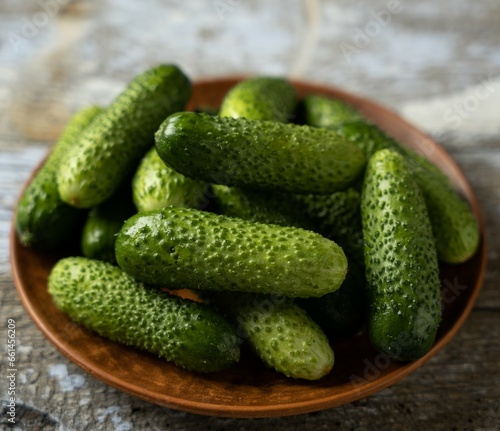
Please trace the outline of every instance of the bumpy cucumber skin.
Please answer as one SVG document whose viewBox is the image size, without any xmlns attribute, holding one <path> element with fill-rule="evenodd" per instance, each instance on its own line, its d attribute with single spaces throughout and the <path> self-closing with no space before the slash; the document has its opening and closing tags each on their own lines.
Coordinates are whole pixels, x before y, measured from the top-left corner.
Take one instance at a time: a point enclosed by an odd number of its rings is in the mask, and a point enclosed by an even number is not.
<svg viewBox="0 0 500 431">
<path fill-rule="evenodd" d="M 212 292 L 208 296 L 211 303 L 231 317 L 236 325 L 240 335 L 252 348 L 265 364 L 288 377 L 297 379 L 318 380 L 330 372 L 334 364 L 334 353 L 324 332 L 308 315 L 305 311 L 292 301 L 282 297 L 235 293 L 217 293 Z"/>
<path fill-rule="evenodd" d="M 344 280 L 347 270 L 347 261 L 341 247 L 318 234 L 301 229 L 256 223 L 197 210 L 171 207 L 165 209 L 137 214 L 129 219 L 122 228 L 117 238 L 115 254 L 119 266 L 138 280 L 153 285 L 159 285 L 171 288 L 190 288 L 194 289 L 236 291 L 255 293 L 268 293 L 293 297 L 321 296 L 336 290 Z"/>
<path fill-rule="evenodd" d="M 316 95 L 312 94 L 305 97 L 304 98 L 301 105 L 303 120 L 306 124 L 317 127 L 328 128 L 335 128 L 346 122 L 361 120 L 363 119 L 362 115 L 355 109 L 351 106 L 340 100 L 331 98 L 326 96 Z"/>
<path fill-rule="evenodd" d="M 402 156 L 392 150 L 381 150 L 374 154 L 368 163 L 362 194 L 361 210 L 364 235 L 368 302 L 369 306 L 368 327 L 370 338 L 376 347 L 396 360 L 413 360 L 422 356 L 432 347 L 441 316 L 441 302 L 439 272 L 436 249 L 424 200 L 411 172 Z"/>
<path fill-rule="evenodd" d="M 165 164 L 158 155 L 154 146 L 146 154 L 142 160 L 133 178 L 132 187 L 133 200 L 138 211 L 147 211 L 164 208 L 170 206 L 192 208 L 202 208 L 208 205 L 207 193 L 208 189 L 208 184 L 204 182 L 193 180 L 177 172 L 165 165 Z"/>
<path fill-rule="evenodd" d="M 267 121 L 253 121 L 242 118 L 222 118 L 188 112 L 172 114 L 165 120 L 156 134 L 156 146 L 158 153 L 165 163 L 177 171 L 189 177 L 217 184 L 303 193 L 327 193 L 348 188 L 362 173 L 366 162 L 361 151 L 334 132 L 313 127 Z"/>
<path fill-rule="evenodd" d="M 132 172 L 141 158 L 152 145 L 155 133 L 161 123 L 169 114 L 183 109 L 190 96 L 191 86 L 188 79 L 179 68 L 173 65 L 159 65 L 137 76 L 90 128 L 80 138 L 77 145 L 67 156 L 58 175 L 59 190 L 62 200 L 73 206 L 84 208 L 96 206 L 111 196 L 119 186 Z"/>
<path fill-rule="evenodd" d="M 93 208 L 89 213 L 83 228 L 81 240 L 81 248 L 83 256 L 116 264 L 115 253 L 115 246 L 116 236 L 125 221 L 136 212 L 132 199 L 130 182 L 125 182 L 115 193 L 112 197 L 97 207 Z"/>
<path fill-rule="evenodd" d="M 15 224 L 18 237 L 21 243 L 25 246 L 33 247 L 38 249 L 49 250 L 56 248 L 73 236 L 83 218 L 84 213 L 64 203 L 60 198 L 56 180 L 61 160 L 64 156 L 75 144 L 79 136 L 103 109 L 94 105 L 81 110 L 71 118 L 49 156 L 24 191 L 17 207 Z"/>
<path fill-rule="evenodd" d="M 221 214 L 232 217 L 237 217 L 242 219 L 261 223 L 274 224 L 282 226 L 295 227 L 311 230 L 313 230 L 314 225 L 304 214 L 302 210 L 297 203 L 294 196 L 290 194 L 273 192 L 268 191 L 243 189 L 235 187 L 229 187 L 222 185 L 213 185 L 212 189 L 217 210 Z"/>
<path fill-rule="evenodd" d="M 56 306 L 78 323 L 106 338 L 156 354 L 184 368 L 202 372 L 213 372 L 225 369 L 239 360 L 239 341 L 235 328 L 224 318 L 205 305 L 177 297 L 155 289 L 145 287 L 111 264 L 81 257 L 70 257 L 58 261 L 49 275 L 48 287 Z"/>
<path fill-rule="evenodd" d="M 244 117 L 250 120 L 257 120 L 287 122 L 292 118 L 297 101 L 295 90 L 291 83 L 285 79 L 277 77 L 252 77 L 238 83 L 228 92 L 222 102 L 219 114 L 222 117 L 231 117 L 235 118 Z"/>
</svg>

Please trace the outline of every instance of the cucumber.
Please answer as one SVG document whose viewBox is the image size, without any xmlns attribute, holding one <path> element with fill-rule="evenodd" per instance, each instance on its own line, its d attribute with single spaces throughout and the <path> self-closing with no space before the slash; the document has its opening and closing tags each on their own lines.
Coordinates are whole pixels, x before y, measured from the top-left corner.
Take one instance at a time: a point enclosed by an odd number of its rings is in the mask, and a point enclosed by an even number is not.
<svg viewBox="0 0 500 431">
<path fill-rule="evenodd" d="M 244 117 L 250 120 L 279 121 L 284 123 L 289 121 L 293 116 L 297 100 L 294 88 L 288 80 L 277 77 L 253 77 L 242 81 L 235 85 L 226 95 L 221 104 L 219 115 L 222 117 L 231 117 L 235 118 Z"/>
<path fill-rule="evenodd" d="M 354 335 L 361 330 L 366 321 L 366 283 L 364 267 L 357 264 L 355 260 L 348 258 L 349 269 L 346 278 L 338 290 L 332 293 L 323 296 L 319 298 L 300 298 L 296 300 L 297 304 L 305 310 L 309 315 L 322 329 L 330 338 L 346 337 Z"/>
<path fill-rule="evenodd" d="M 24 246 L 47 250 L 55 249 L 73 236 L 83 218 L 85 213 L 64 203 L 59 196 L 56 179 L 62 158 L 74 145 L 80 135 L 103 109 L 94 105 L 81 110 L 73 116 L 66 126 L 63 132 L 40 169 L 35 175 L 22 194 L 17 207 L 15 222 L 16 232 L 20 241 Z"/>
<path fill-rule="evenodd" d="M 108 339 L 151 352 L 189 370 L 204 372 L 213 372 L 225 369 L 239 360 L 239 341 L 235 328 L 227 320 L 205 305 L 150 288 L 136 282 L 118 268 L 108 263 L 81 257 L 70 257 L 58 261 L 51 271 L 48 281 L 48 289 L 57 307 L 78 323 Z"/>
<path fill-rule="evenodd" d="M 81 248 L 83 256 L 116 264 L 115 253 L 114 254 L 115 246 L 116 236 L 125 221 L 136 212 L 132 199 L 130 182 L 125 182 L 115 193 L 112 197 L 97 207 L 93 208 L 89 213 L 82 232 L 81 243 Z"/>
<path fill-rule="evenodd" d="M 330 128 L 334 129 L 346 122 L 361 120 L 363 119 L 362 115 L 353 107 L 340 100 L 325 96 L 312 94 L 305 97 L 302 101 L 301 106 L 302 116 L 305 123 L 315 127 Z"/>
<path fill-rule="evenodd" d="M 115 252 L 118 265 L 135 278 L 148 284 L 180 289 L 185 288 L 211 290 L 239 291 L 253 293 L 268 293 L 293 297 L 321 296 L 337 289 L 344 279 L 347 271 L 347 260 L 341 248 L 335 243 L 315 233 L 301 229 L 256 223 L 192 209 L 170 207 L 165 209 L 141 213 L 131 217 L 123 226 L 117 238 Z"/>
<path fill-rule="evenodd" d="M 190 179 L 168 167 L 165 164 L 158 155 L 156 150 L 153 146 L 146 154 L 140 163 L 138 168 L 133 178 L 132 187 L 133 200 L 138 211 L 146 211 L 164 208 L 169 206 L 193 208 L 203 208 L 207 206 L 208 202 L 208 184 L 203 182 Z"/>
<path fill-rule="evenodd" d="M 292 301 L 287 299 L 272 296 L 234 293 L 212 293 L 208 295 L 210 302 L 222 311 L 227 313 L 238 326 L 238 332 L 248 343 L 265 364 L 288 377 L 297 379 L 318 380 L 330 372 L 334 364 L 334 353 L 325 334 L 317 324 L 308 316 L 306 312 Z"/>
<path fill-rule="evenodd" d="M 343 124 L 339 132 L 362 149 L 367 159 L 378 150 L 385 149 L 390 149 L 403 155 L 407 161 L 423 194 L 431 222 L 439 259 L 444 262 L 454 264 L 464 262 L 472 257 L 478 249 L 480 238 L 480 233 L 477 221 L 469 206 L 455 190 L 448 177 L 424 157 L 417 154 L 410 149 L 400 145 L 377 127 L 363 122 Z"/>
<path fill-rule="evenodd" d="M 291 194 L 272 192 L 273 191 L 243 189 L 235 187 L 229 187 L 222 185 L 213 185 L 212 188 L 215 203 L 218 213 L 228 216 L 261 223 L 274 224 L 282 226 L 295 227 L 313 230 L 313 224 L 305 215 Z"/>
<path fill-rule="evenodd" d="M 156 146 L 158 153 L 165 163 L 177 171 L 187 176 L 216 184 L 309 193 L 327 193 L 346 188 L 361 175 L 365 162 L 362 152 L 354 145 L 339 137 L 337 133 L 324 129 L 267 121 L 252 121 L 242 118 L 222 118 L 188 112 L 172 114 L 165 120 L 156 134 Z"/>
<path fill-rule="evenodd" d="M 96 206 L 110 197 L 124 180 L 130 176 L 141 158 L 152 145 L 155 132 L 166 116 L 183 108 L 189 99 L 191 90 L 190 82 L 180 69 L 173 65 L 161 65 L 150 69 L 136 77 L 109 107 L 106 111 L 80 138 L 76 146 L 67 154 L 58 175 L 59 192 L 63 201 L 76 207 L 85 208 Z"/>
<path fill-rule="evenodd" d="M 403 156 L 391 150 L 382 150 L 375 153 L 369 161 L 366 171 L 362 194 L 361 211 L 364 236 L 368 302 L 369 306 L 368 319 L 368 330 L 371 341 L 380 350 L 392 358 L 403 361 L 416 359 L 422 356 L 432 347 L 441 316 L 441 299 L 439 273 L 437 254 L 428 215 L 422 195 Z"/>
</svg>

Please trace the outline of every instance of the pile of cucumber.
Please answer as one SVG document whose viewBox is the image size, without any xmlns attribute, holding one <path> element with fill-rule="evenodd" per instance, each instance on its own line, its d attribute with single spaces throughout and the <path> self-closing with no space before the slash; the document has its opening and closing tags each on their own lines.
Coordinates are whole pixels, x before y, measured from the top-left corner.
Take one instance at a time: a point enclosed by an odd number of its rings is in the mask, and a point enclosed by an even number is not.
<svg viewBox="0 0 500 431">
<path fill-rule="evenodd" d="M 190 80 L 176 65 L 159 65 L 137 76 L 107 108 L 91 106 L 74 115 L 49 156 L 24 191 L 16 212 L 16 231 L 21 244 L 41 250 L 68 250 L 67 244 L 78 237 L 80 252 L 57 261 L 49 276 L 48 288 L 56 305 L 73 320 L 107 338 L 156 354 L 192 371 L 211 372 L 224 370 L 239 360 L 244 342 L 270 367 L 289 377 L 316 380 L 329 373 L 335 361 L 331 343 L 336 337 L 352 336 L 366 327 L 372 344 L 394 360 L 407 361 L 421 357 L 432 347 L 441 318 L 441 299 L 438 261 L 454 264 L 466 261 L 476 252 L 480 238 L 478 225 L 467 203 L 456 193 L 447 177 L 423 157 L 400 145 L 344 102 L 313 94 L 299 100 L 291 83 L 279 77 L 254 77 L 240 82 L 227 93 L 217 113 L 184 111 L 192 92 Z M 186 299 L 171 293 L 177 289 L 190 289 L 200 301 Z"/>
</svg>

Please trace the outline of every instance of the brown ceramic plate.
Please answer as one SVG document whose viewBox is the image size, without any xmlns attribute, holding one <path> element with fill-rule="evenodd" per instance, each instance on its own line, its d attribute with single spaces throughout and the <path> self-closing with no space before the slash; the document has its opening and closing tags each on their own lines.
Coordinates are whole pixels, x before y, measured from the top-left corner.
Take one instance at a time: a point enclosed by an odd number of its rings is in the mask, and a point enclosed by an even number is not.
<svg viewBox="0 0 500 431">
<path fill-rule="evenodd" d="M 453 337 L 470 312 L 482 284 L 486 259 L 483 222 L 477 200 L 462 171 L 442 148 L 417 129 L 393 113 L 371 101 L 344 92 L 335 88 L 301 82 L 294 82 L 300 97 L 310 93 L 318 93 L 339 98 L 351 104 L 397 139 L 427 156 L 449 176 L 456 187 L 470 203 L 481 226 L 483 241 L 476 255 L 461 266 L 441 266 L 444 314 L 435 345 L 423 358 L 409 363 L 388 362 L 371 347 L 365 334 L 332 342 L 336 357 L 335 367 L 329 375 L 316 382 L 294 381 L 266 368 L 253 356 L 245 351 L 240 363 L 228 370 L 220 373 L 205 375 L 187 371 L 152 355 L 108 341 L 76 325 L 55 307 L 47 291 L 47 276 L 55 261 L 69 252 L 65 251 L 53 254 L 41 253 L 21 246 L 13 230 L 11 236 L 11 257 L 15 284 L 25 307 L 42 332 L 67 357 L 95 377 L 127 393 L 158 405 L 200 414 L 231 417 L 252 417 L 283 416 L 315 411 L 344 404 L 365 397 L 391 385 L 421 366 L 441 349 Z M 240 78 L 220 78 L 196 83 L 189 108 L 204 107 L 217 107 L 225 94 Z"/>
</svg>

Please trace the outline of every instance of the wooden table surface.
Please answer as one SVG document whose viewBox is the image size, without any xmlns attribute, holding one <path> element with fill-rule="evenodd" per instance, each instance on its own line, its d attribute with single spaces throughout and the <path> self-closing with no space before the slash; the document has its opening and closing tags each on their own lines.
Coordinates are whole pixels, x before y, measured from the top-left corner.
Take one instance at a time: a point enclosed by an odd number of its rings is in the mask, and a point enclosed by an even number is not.
<svg viewBox="0 0 500 431">
<path fill-rule="evenodd" d="M 2 320 L 0 350 L 0 391 L 2 402 L 0 429 L 55 430 L 190 430 L 331 429 L 500 430 L 500 295 L 497 284 L 500 274 L 500 3 L 496 0 L 441 0 L 318 1 L 173 0 L 107 1 L 36 0 L 19 2 L 3 1 L 0 7 L 0 302 Z M 335 85 L 383 103 L 426 131 L 442 144 L 463 168 L 479 199 L 487 226 L 488 267 L 483 288 L 469 318 L 453 340 L 423 367 L 389 388 L 367 398 L 337 408 L 293 417 L 248 420 L 204 417 L 155 406 L 129 396 L 93 378 L 63 356 L 42 335 L 23 308 L 14 287 L 9 263 L 8 240 L 13 210 L 22 186 L 70 116 L 79 108 L 92 103 L 107 104 L 135 74 L 159 62 L 176 62 L 193 78 L 246 73 L 281 75 Z M 5 412 L 7 396 L 7 318 L 16 320 L 17 340 L 17 424 L 9 429 Z"/>
</svg>

